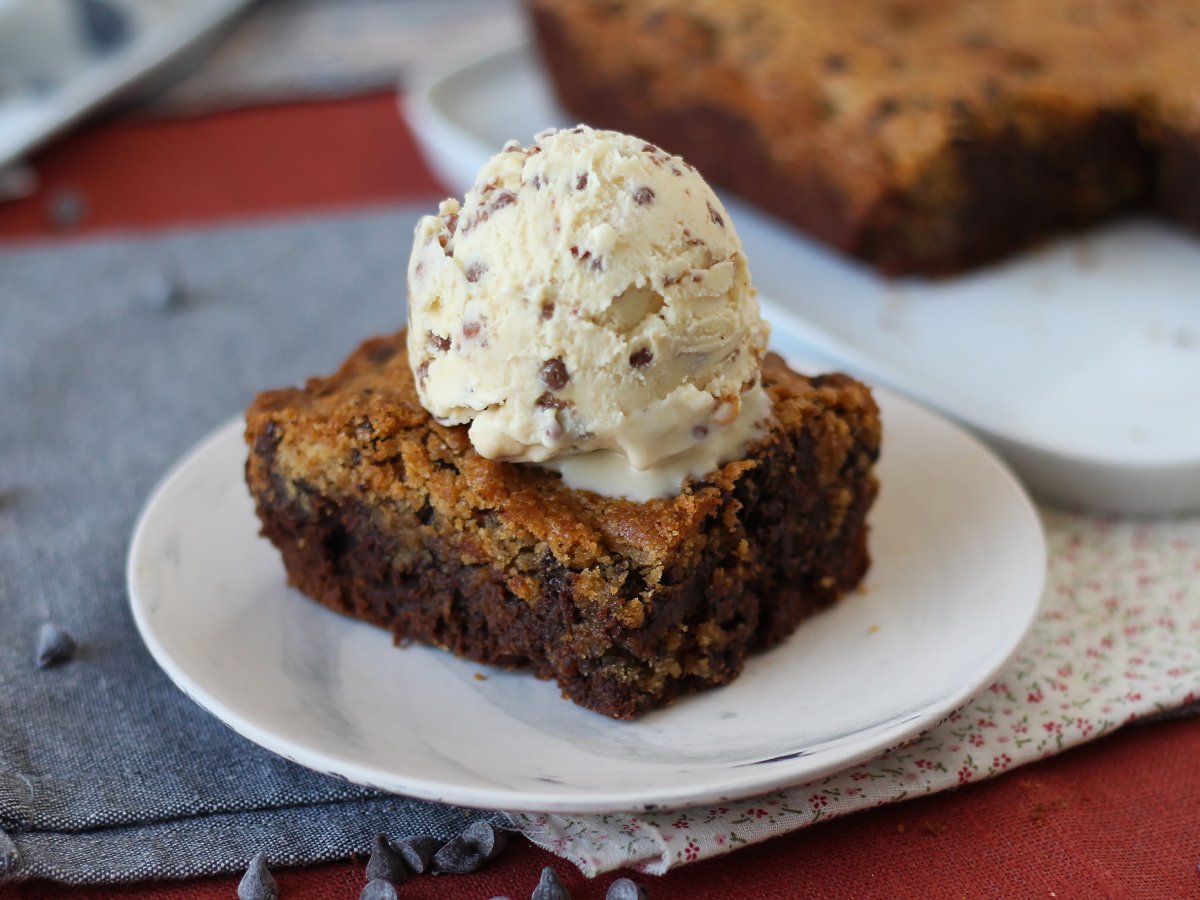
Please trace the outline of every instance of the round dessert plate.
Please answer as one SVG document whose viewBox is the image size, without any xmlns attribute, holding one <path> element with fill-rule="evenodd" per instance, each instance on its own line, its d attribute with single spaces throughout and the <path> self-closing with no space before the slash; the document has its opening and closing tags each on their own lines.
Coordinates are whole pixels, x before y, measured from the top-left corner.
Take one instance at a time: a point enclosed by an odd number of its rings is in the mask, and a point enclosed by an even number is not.
<svg viewBox="0 0 1200 900">
<path fill-rule="evenodd" d="M 524 672 L 503 672 L 421 646 L 396 648 L 385 631 L 337 615 L 289 588 L 278 553 L 262 538 L 242 473 L 246 456 L 240 420 L 230 423 L 201 443 L 164 478 L 142 512 L 130 547 L 127 576 L 134 620 L 155 659 L 185 694 L 252 741 L 307 767 L 400 794 L 474 807 L 527 811 L 612 812 L 719 802 L 821 777 L 907 741 L 936 724 L 990 683 L 1018 646 L 1036 614 L 1044 583 L 1045 549 L 1038 515 L 1019 483 L 987 448 L 954 424 L 895 394 L 879 391 L 886 439 L 878 471 L 882 489 L 870 519 L 873 565 L 861 589 L 806 623 L 784 644 L 750 658 L 741 678 L 630 722 L 612 721 L 562 700 L 556 686 Z"/>
<path fill-rule="evenodd" d="M 1200 360 L 1200 239 L 1156 221 L 1128 221 L 1063 239 L 970 274 L 936 281 L 890 280 L 810 240 L 796 230 L 738 201 L 723 197 L 742 238 L 756 285 L 776 302 L 763 304 L 781 346 L 819 354 L 839 367 L 900 390 L 969 424 L 1003 455 L 1034 492 L 1053 501 L 1089 509 L 1140 514 L 1164 514 L 1200 507 Z M 432 166 L 453 190 L 466 190 L 484 161 L 512 137 L 527 142 L 543 127 L 574 123 L 557 104 L 532 50 L 522 45 L 433 74 L 409 94 L 403 109 Z"/>
</svg>

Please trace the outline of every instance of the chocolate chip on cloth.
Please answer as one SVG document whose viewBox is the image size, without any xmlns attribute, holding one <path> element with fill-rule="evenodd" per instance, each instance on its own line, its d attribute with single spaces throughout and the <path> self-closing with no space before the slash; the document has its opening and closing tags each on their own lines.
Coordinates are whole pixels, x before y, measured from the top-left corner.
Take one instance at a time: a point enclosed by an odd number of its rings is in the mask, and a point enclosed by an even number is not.
<svg viewBox="0 0 1200 900">
<path fill-rule="evenodd" d="M 359 896 L 359 900 L 398 900 L 398 896 L 395 888 L 392 883 L 382 879 L 374 879 L 367 883 L 362 890 Z"/>
<path fill-rule="evenodd" d="M 139 306 L 149 310 L 165 312 L 175 309 L 183 305 L 186 299 L 186 291 L 182 280 L 177 272 L 170 270 L 163 270 L 149 274 L 136 290 L 135 298 Z"/>
<path fill-rule="evenodd" d="M 562 883 L 552 867 L 546 866 L 542 871 L 538 884 L 531 895 L 530 900 L 571 900 L 569 892 Z"/>
<path fill-rule="evenodd" d="M 506 847 L 507 839 L 503 831 L 496 828 L 488 822 L 480 821 L 472 824 L 459 835 L 448 842 L 434 854 L 432 861 L 432 873 L 437 874 L 464 874 L 473 872 L 496 856 Z"/>
<path fill-rule="evenodd" d="M 375 836 L 369 860 L 366 867 L 366 876 L 369 881 L 381 880 L 390 884 L 402 884 L 408 879 L 409 870 L 401 851 L 393 845 L 385 834 L 380 833 Z"/>
<path fill-rule="evenodd" d="M 238 900 L 278 900 L 279 894 L 278 885 L 268 869 L 266 854 L 260 852 L 254 856 L 238 886 L 237 891 Z"/>
<path fill-rule="evenodd" d="M 76 650 L 76 643 L 70 635 L 54 623 L 44 623 L 39 630 L 36 657 L 37 667 L 43 669 L 68 661 L 73 657 Z"/>
<path fill-rule="evenodd" d="M 81 16 L 81 30 L 83 38 L 91 49 L 101 53 L 113 50 L 127 41 L 133 32 L 128 14 L 118 5 L 106 0 L 77 0 L 76 7 Z"/>
<path fill-rule="evenodd" d="M 649 893 L 640 885 L 627 878 L 620 878 L 613 882 L 606 893 L 605 900 L 647 900 Z"/>
<path fill-rule="evenodd" d="M 431 862 L 435 854 L 446 842 L 436 837 L 425 835 L 405 837 L 393 845 L 400 854 L 411 873 L 416 874 L 422 874 L 429 870 Z"/>
</svg>

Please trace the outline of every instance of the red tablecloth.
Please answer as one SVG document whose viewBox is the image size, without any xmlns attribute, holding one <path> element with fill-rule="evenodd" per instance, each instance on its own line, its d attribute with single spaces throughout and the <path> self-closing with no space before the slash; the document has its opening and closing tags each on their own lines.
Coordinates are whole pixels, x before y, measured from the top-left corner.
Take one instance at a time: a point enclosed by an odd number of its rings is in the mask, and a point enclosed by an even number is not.
<svg viewBox="0 0 1200 900">
<path fill-rule="evenodd" d="M 1127 728 L 1092 745 L 967 788 L 837 820 L 657 878 L 639 876 L 656 898 L 689 897 L 1200 897 L 1200 718 Z M 45 151 L 35 162 L 43 183 L 36 197 L 0 206 L 0 240 L 72 240 L 81 234 L 128 229 L 154 230 L 206 222 L 286 215 L 447 195 L 421 161 L 389 95 L 342 101 L 283 105 L 185 120 L 110 123 L 94 126 Z M 566 863 L 519 840 L 491 869 L 472 876 L 412 879 L 399 893 L 412 898 L 529 896 L 543 865 L 554 865 L 576 898 L 600 898 L 615 875 L 588 882 Z M 67 894 L 76 900 L 108 898 L 226 898 L 234 896 L 236 876 L 187 882 L 76 889 L 38 882 L 0 889 L 1 896 L 39 898 Z M 363 883 L 364 860 L 276 873 L 284 898 L 356 898 Z M 66 192 L 74 192 L 87 203 L 81 226 L 65 232 L 55 228 L 49 208 Z"/>
</svg>

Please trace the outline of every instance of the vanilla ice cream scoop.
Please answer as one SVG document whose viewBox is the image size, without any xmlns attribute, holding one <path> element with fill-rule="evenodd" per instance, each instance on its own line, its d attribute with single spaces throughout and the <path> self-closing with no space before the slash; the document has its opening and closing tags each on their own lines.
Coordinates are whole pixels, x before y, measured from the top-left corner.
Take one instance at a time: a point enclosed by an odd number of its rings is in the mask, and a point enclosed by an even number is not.
<svg viewBox="0 0 1200 900">
<path fill-rule="evenodd" d="M 745 395 L 762 399 L 758 373 L 769 330 L 761 318 L 740 241 L 722 204 L 697 172 L 681 159 L 631 136 L 583 127 L 542 133 L 529 149 L 512 142 L 484 166 L 462 204 L 450 199 L 418 224 L 409 269 L 409 354 L 422 404 L 443 423 L 470 424 L 469 437 L 482 457 L 536 463 L 560 456 L 604 449 L 623 455 L 633 469 L 644 470 L 717 438 L 739 419 Z"/>
</svg>

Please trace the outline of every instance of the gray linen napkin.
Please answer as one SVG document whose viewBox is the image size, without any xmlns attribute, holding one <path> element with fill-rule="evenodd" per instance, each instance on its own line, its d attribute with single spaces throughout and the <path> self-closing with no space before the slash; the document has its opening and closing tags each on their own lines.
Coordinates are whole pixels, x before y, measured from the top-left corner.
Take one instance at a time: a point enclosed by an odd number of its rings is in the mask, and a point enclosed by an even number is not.
<svg viewBox="0 0 1200 900">
<path fill-rule="evenodd" d="M 261 849 L 274 864 L 312 863 L 367 852 L 374 833 L 452 835 L 476 817 L 503 823 L 506 818 L 380 794 L 304 770 L 249 743 L 188 700 L 155 665 L 135 632 L 125 595 L 124 559 L 135 516 L 156 481 L 189 446 L 246 405 L 256 391 L 331 370 L 363 337 L 397 328 L 405 321 L 404 278 L 415 208 L 284 224 L 228 228 L 142 239 L 127 237 L 0 249 L 0 880 L 47 877 L 75 883 L 182 877 L 240 870 Z M 35 664 L 39 630 L 48 621 L 66 630 L 79 644 L 74 659 L 43 669 Z"/>
</svg>

